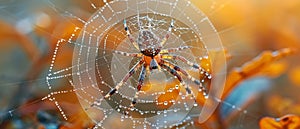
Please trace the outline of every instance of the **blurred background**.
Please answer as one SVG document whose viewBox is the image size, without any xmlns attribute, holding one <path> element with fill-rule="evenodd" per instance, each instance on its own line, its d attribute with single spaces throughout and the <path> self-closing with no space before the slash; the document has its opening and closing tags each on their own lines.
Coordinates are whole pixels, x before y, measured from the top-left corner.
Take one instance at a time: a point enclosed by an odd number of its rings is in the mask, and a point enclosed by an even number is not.
<svg viewBox="0 0 300 129">
<path fill-rule="evenodd" d="M 228 91 L 222 105 L 219 108 L 217 118 L 211 120 L 205 124 L 196 124 L 191 128 L 263 128 L 260 124 L 261 120 L 266 117 L 278 118 L 290 114 L 300 116 L 300 54 L 296 52 L 300 47 L 300 0 L 247 0 L 190 0 L 195 5 L 207 15 L 218 31 L 224 46 L 230 56 L 228 60 L 228 84 L 232 80 L 231 71 L 238 69 L 246 69 L 245 64 L 256 69 L 247 68 L 251 71 L 242 77 L 239 81 L 228 86 Z M 53 102 L 41 99 L 49 94 L 46 78 L 56 44 L 59 39 L 67 39 L 76 27 L 83 27 L 81 20 L 85 21 L 98 10 L 93 7 L 102 7 L 104 2 L 100 0 L 17 0 L 0 0 L 0 122 L 0 128 L 82 128 L 93 127 L 92 123 L 81 108 L 74 93 L 68 93 L 63 97 L 58 97 L 59 102 L 71 117 L 68 121 L 64 120 Z M 57 59 L 57 70 L 72 66 L 72 54 L 74 46 L 69 45 L 62 46 L 63 51 Z M 70 85 L 67 80 L 55 82 L 54 90 L 69 90 L 65 86 Z M 259 55 L 270 51 L 274 52 L 270 56 Z M 285 49 L 292 50 L 292 54 L 283 54 Z M 240 106 L 243 110 L 235 110 L 232 105 Z M 286 56 L 277 59 L 277 54 Z M 300 129 L 299 125 L 294 129 Z"/>
</svg>

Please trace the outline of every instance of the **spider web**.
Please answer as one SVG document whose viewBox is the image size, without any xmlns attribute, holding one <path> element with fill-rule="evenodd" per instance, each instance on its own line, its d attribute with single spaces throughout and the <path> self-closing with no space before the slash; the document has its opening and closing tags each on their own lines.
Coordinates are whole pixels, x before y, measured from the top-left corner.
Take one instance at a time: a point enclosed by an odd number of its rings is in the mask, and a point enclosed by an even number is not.
<svg viewBox="0 0 300 129">
<path fill-rule="evenodd" d="M 84 20 L 73 14 L 57 6 L 57 1 L 51 0 L 47 3 L 56 11 L 64 14 L 68 17 L 72 17 L 85 24 L 83 28 L 77 28 L 73 31 L 73 35 L 66 39 L 60 39 L 57 43 L 57 45 L 46 81 L 51 93 L 41 100 L 49 99 L 54 102 L 65 119 L 69 118 L 54 96 L 68 91 L 55 91 L 56 80 L 67 79 L 74 88 L 69 92 L 75 92 L 83 108 L 97 126 L 94 128 L 111 128 L 115 121 L 121 121 L 127 124 L 115 128 L 145 128 L 154 127 L 167 128 L 183 124 L 189 125 L 193 125 L 192 117 L 196 116 L 208 117 L 210 111 L 206 109 L 214 107 L 209 105 L 195 105 L 192 98 L 186 98 L 184 89 L 180 88 L 179 97 L 171 101 L 172 106 L 164 109 L 160 109 L 156 106 L 158 102 L 157 97 L 173 89 L 165 90 L 167 82 L 174 80 L 174 77 L 163 71 L 155 71 L 147 75 L 148 82 L 151 86 L 150 89 L 140 96 L 135 111 L 137 115 L 131 116 L 127 116 L 121 113 L 130 103 L 136 90 L 137 79 L 137 75 L 133 76 L 120 90 L 117 94 L 106 100 L 102 98 L 110 89 L 114 87 L 138 60 L 134 58 L 124 56 L 112 53 L 116 50 L 127 52 L 139 52 L 134 45 L 130 43 L 126 36 L 123 25 L 123 20 L 126 19 L 129 28 L 134 38 L 136 38 L 140 28 L 149 29 L 150 27 L 158 37 L 163 37 L 166 33 L 172 19 L 175 21 L 175 26 L 171 36 L 163 48 L 171 48 L 190 45 L 191 49 L 176 52 L 175 54 L 183 56 L 193 62 L 197 62 L 199 57 L 208 56 L 211 51 L 222 50 L 222 46 L 219 40 L 217 32 L 207 16 L 205 15 L 188 1 L 172 0 L 128 0 L 103 1 L 103 7 L 97 7 L 96 3 L 89 3 L 95 10 L 88 20 Z M 219 72 L 214 74 L 221 78 L 216 77 L 210 90 L 210 99 L 207 101 L 217 102 L 221 102 L 218 98 L 222 91 L 222 87 L 214 87 L 214 85 L 222 84 L 224 76 L 225 59 L 222 58 L 223 52 L 212 60 L 213 70 Z M 73 61 L 73 66 L 56 71 L 53 70 L 56 64 L 56 57 L 63 53 L 60 49 L 64 44 L 65 41 L 74 46 Z M 172 61 L 172 62 L 193 73 L 195 77 L 200 76 L 187 65 L 178 61 Z M 230 103 L 222 102 L 232 109 L 242 111 L 242 109 Z M 197 95 L 198 87 L 187 81 Z M 81 32 L 77 39 L 74 38 L 77 31 Z M 219 64 L 213 63 L 217 60 Z M 243 114 L 247 114 L 246 109 Z M 223 64 L 223 67 L 218 66 Z M 159 103 L 163 105 L 166 103 Z M 214 3 L 211 8 L 213 9 Z"/>
<path fill-rule="evenodd" d="M 97 126 L 105 128 L 111 127 L 110 122 L 105 122 L 118 119 L 127 123 L 124 128 L 127 126 L 132 127 L 169 127 L 177 126 L 190 119 L 190 112 L 196 113 L 200 111 L 195 108 L 196 105 L 191 98 L 185 97 L 185 93 L 181 92 L 179 97 L 165 102 L 158 102 L 157 96 L 161 96 L 175 89 L 171 87 L 165 91 L 166 81 L 175 78 L 163 72 L 158 72 L 150 74 L 148 79 L 152 89 L 139 97 L 137 107 L 133 111 L 138 115 L 128 116 L 120 113 L 128 108 L 129 102 L 133 99 L 135 91 L 136 77 L 134 77 L 119 90 L 118 94 L 106 100 L 102 97 L 105 94 L 117 84 L 137 60 L 127 57 L 121 55 L 113 54 L 114 50 L 129 52 L 138 52 L 134 44 L 130 44 L 122 25 L 124 18 L 128 23 L 128 27 L 134 37 L 138 37 L 138 33 L 140 29 L 150 29 L 159 37 L 163 37 L 167 32 L 171 19 L 175 21 L 174 28 L 174 32 L 164 47 L 165 48 L 188 46 L 192 49 L 175 53 L 185 57 L 192 62 L 196 62 L 199 57 L 208 56 L 207 49 L 216 51 L 222 47 L 215 29 L 205 15 L 188 1 L 180 1 L 176 0 L 166 1 L 155 1 L 141 0 L 137 1 L 118 0 L 109 2 L 104 1 L 104 6 L 94 13 L 85 24 L 78 39 L 75 42 L 72 73 L 73 80 L 72 84 L 77 89 L 76 93 L 82 106 L 93 120 L 97 123 Z M 217 106 L 217 101 L 222 92 L 222 87 L 216 88 L 212 86 L 209 93 L 211 97 L 210 102 L 205 104 L 202 112 L 199 117 L 201 122 L 205 121 Z M 224 72 L 221 77 L 217 75 L 212 83 L 214 85 L 222 85 L 222 79 L 224 82 Z M 159 109 L 156 105 L 168 105 L 169 101 L 173 105 L 166 109 Z M 225 62 L 224 58 L 216 56 L 216 60 L 225 67 Z M 52 77 L 52 67 L 50 67 L 50 73 L 47 78 L 48 82 L 57 76 Z M 188 66 L 176 61 L 175 62 L 184 68 L 188 68 Z M 52 86 L 49 82 L 49 90 Z M 60 105 L 56 106 L 61 110 Z M 67 118 L 62 111 L 62 115 Z M 73 43 L 71 38 L 68 40 Z M 197 88 L 193 88 L 197 92 Z M 100 114 L 95 116 L 94 114 Z"/>
</svg>

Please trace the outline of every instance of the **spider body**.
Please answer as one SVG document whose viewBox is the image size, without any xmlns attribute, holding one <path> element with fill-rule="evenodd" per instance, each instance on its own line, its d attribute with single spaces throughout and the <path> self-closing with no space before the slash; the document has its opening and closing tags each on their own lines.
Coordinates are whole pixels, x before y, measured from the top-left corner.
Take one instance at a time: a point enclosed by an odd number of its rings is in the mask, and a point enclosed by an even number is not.
<svg viewBox="0 0 300 129">
<path fill-rule="evenodd" d="M 150 70 L 157 69 L 158 69 L 159 66 L 158 65 L 159 62 L 157 61 L 160 61 L 159 57 L 161 56 L 157 55 L 160 53 L 162 47 L 160 42 L 160 38 L 156 36 L 156 34 L 150 30 L 148 29 L 144 29 L 140 31 L 137 41 L 139 48 L 140 51 L 144 56 L 145 65 L 148 65 L 150 69 Z M 148 58 L 150 57 L 151 59 Z"/>
<path fill-rule="evenodd" d="M 155 55 L 154 57 L 150 56 L 144 56 L 143 58 L 144 64 L 145 66 L 149 66 L 150 71 L 151 70 L 158 69 L 159 66 L 157 65 L 160 63 L 161 59 L 161 55 L 159 54 Z"/>
<path fill-rule="evenodd" d="M 140 50 L 142 54 L 144 54 L 146 56 L 153 57 L 160 53 L 162 47 L 160 43 L 160 38 L 155 35 L 151 30 L 145 29 L 143 30 L 141 30 L 140 34 L 139 34 L 137 42 Z"/>
<path fill-rule="evenodd" d="M 204 77 L 201 81 L 194 78 L 190 75 L 182 68 L 172 63 L 167 60 L 177 60 L 187 64 L 192 68 L 199 70 L 200 74 L 203 74 L 207 79 L 211 79 L 211 75 L 197 64 L 191 62 L 183 57 L 184 56 L 170 54 L 170 53 L 190 48 L 189 46 L 182 46 L 177 48 L 173 48 L 163 49 L 164 45 L 170 36 L 174 24 L 173 20 L 172 20 L 167 32 L 167 33 L 164 37 L 160 39 L 154 32 L 148 29 L 143 29 L 139 30 L 139 35 L 136 41 L 131 35 L 125 20 L 124 21 L 124 28 L 130 41 L 133 45 L 137 45 L 136 48 L 139 49 L 140 53 L 130 53 L 119 51 L 115 51 L 113 52 L 121 55 L 135 57 L 140 59 L 128 72 L 119 83 L 104 96 L 104 98 L 108 98 L 112 95 L 116 93 L 121 86 L 126 83 L 129 78 L 139 69 L 141 69 L 136 89 L 138 90 L 136 92 L 129 108 L 130 111 L 137 102 L 138 95 L 141 91 L 147 71 L 160 68 L 170 73 L 170 75 L 175 76 L 180 83 L 180 86 L 184 87 L 188 95 L 190 95 L 195 99 L 193 92 L 190 87 L 186 84 L 182 75 L 186 76 L 186 78 L 190 80 L 199 86 L 199 91 L 202 91 L 205 98 L 209 98 L 206 92 L 206 88 L 202 84 L 204 81 Z M 125 113 L 128 114 L 128 112 Z"/>
</svg>

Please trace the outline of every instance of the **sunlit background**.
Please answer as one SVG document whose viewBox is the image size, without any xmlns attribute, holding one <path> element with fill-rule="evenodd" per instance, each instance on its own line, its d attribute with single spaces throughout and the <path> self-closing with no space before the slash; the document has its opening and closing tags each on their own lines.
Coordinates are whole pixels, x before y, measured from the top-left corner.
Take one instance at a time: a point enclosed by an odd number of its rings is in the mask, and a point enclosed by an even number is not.
<svg viewBox="0 0 300 129">
<path fill-rule="evenodd" d="M 192 0 L 190 1 L 206 14 L 216 28 L 227 51 L 228 57 L 228 89 L 216 116 L 203 124 L 196 124 L 186 127 L 195 128 L 220 128 L 240 129 L 247 128 L 251 129 L 256 128 L 270 129 L 284 126 L 294 129 L 299 129 L 300 101 L 300 54 L 296 52 L 300 47 L 300 0 L 295 0 Z M 52 60 L 52 56 L 56 46 L 56 42 L 60 39 L 69 37 L 76 26 L 82 27 L 84 23 L 99 7 L 103 6 L 102 0 L 4 0 L 0 0 L 0 124 L 0 128 L 45 128 L 49 129 L 56 128 L 82 128 L 93 127 L 93 123 L 84 112 L 77 100 L 76 95 L 72 92 L 62 97 L 57 98 L 70 117 L 69 121 L 64 120 L 53 102 L 42 100 L 49 92 L 45 79 Z M 64 50 L 57 59 L 56 69 L 66 68 L 72 65 L 73 46 L 66 45 L 59 48 Z M 69 85 L 68 80 L 56 82 L 55 90 L 66 90 L 65 85 Z M 271 119 L 283 117 L 290 114 L 294 117 L 286 117 L 294 120 L 294 122 L 284 123 L 279 123 L 279 119 Z M 233 70 L 245 69 L 249 71 L 240 76 L 230 75 Z M 235 77 L 241 77 L 240 81 L 234 82 Z M 269 52 L 273 52 L 270 56 L 263 55 Z M 277 53 L 285 57 L 275 57 Z M 285 51 L 293 51 L 285 55 Z M 238 106 L 240 110 L 231 106 Z M 248 68 L 242 67 L 246 65 L 250 66 Z"/>
</svg>

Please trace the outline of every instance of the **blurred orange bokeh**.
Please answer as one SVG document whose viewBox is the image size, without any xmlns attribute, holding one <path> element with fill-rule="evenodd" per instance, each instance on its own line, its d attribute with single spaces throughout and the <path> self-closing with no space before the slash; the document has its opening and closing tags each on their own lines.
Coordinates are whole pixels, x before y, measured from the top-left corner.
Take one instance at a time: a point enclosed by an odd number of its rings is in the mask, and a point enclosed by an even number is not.
<svg viewBox="0 0 300 129">
<path fill-rule="evenodd" d="M 90 0 L 88 1 L 80 0 L 66 1 L 62 2 L 54 0 L 50 3 L 31 0 L 29 3 L 16 1 L 8 2 L 0 1 L 0 73 L 1 78 L 0 86 L 3 90 L 0 94 L 1 101 L 0 106 L 1 119 L 0 128 L 16 128 L 16 120 L 7 118 L 8 111 L 15 111 L 16 116 L 25 123 L 33 123 L 39 128 L 45 128 L 43 124 L 38 121 L 36 117 L 37 112 L 28 110 L 41 110 L 45 109 L 57 111 L 57 119 L 63 128 L 85 128 L 93 126 L 91 121 L 80 106 L 70 80 L 58 81 L 54 89 L 58 91 L 67 91 L 65 96 L 61 93 L 57 98 L 71 118 L 64 122 L 52 101 L 39 101 L 49 93 L 45 79 L 49 66 L 53 60 L 53 52 L 57 49 L 64 49 L 57 55 L 54 71 L 64 69 L 72 66 L 73 50 L 74 46 L 67 40 L 75 41 L 86 21 L 97 11 L 92 5 L 99 7 L 104 5 L 103 1 Z M 268 78 L 272 83 L 268 91 L 248 99 L 240 107 L 261 113 L 256 117 L 264 118 L 252 120 L 253 127 L 264 129 L 271 128 L 273 123 L 275 128 L 295 127 L 299 129 L 299 123 L 292 122 L 284 124 L 286 118 L 299 122 L 300 110 L 300 96 L 299 92 L 300 86 L 300 44 L 300 0 L 247 0 L 189 0 L 206 14 L 216 28 L 226 50 L 228 66 L 228 73 L 225 90 L 221 100 L 225 100 L 242 82 L 256 78 Z M 243 114 L 234 112 L 229 115 L 227 119 L 221 119 L 222 111 L 219 107 L 212 117 L 205 124 L 195 123 L 196 128 L 233 128 L 245 124 L 237 122 Z M 170 101 L 177 97 L 180 91 L 177 89 L 157 97 L 159 103 L 169 102 L 165 105 L 158 105 L 162 110 L 172 106 Z M 199 63 L 207 72 L 211 71 L 210 57 L 200 59 Z M 173 80 L 167 83 L 166 91 L 179 83 Z M 142 90 L 146 92 L 153 88 L 150 84 L 146 83 Z M 205 99 L 198 95 L 197 100 L 198 104 L 203 105 Z M 57 41 L 64 39 L 58 47 Z M 12 68 L 12 64 L 16 64 L 17 68 Z M 15 69 L 22 69 L 21 72 Z M 279 123 L 275 118 L 280 119 Z M 251 128 L 250 125 L 244 128 Z"/>
</svg>

